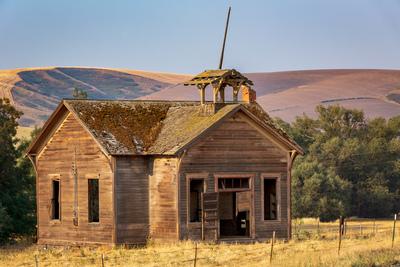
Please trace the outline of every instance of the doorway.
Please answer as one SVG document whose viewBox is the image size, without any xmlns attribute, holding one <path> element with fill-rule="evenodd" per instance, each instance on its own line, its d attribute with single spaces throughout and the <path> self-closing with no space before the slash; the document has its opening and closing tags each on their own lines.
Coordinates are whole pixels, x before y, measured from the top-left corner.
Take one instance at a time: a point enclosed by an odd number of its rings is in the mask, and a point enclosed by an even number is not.
<svg viewBox="0 0 400 267">
<path fill-rule="evenodd" d="M 230 177 L 225 176 L 223 177 L 219 177 L 217 182 L 219 198 L 218 204 L 219 224 L 219 234 L 221 238 L 238 237 L 250 237 L 250 220 L 251 202 L 250 177 Z"/>
<path fill-rule="evenodd" d="M 239 209 L 245 203 L 240 203 L 241 196 L 237 194 L 242 194 L 249 191 L 243 192 L 219 192 L 219 209 L 220 231 L 220 237 L 223 238 L 239 236 L 250 237 L 250 231 L 249 227 L 250 223 L 250 209 Z"/>
</svg>

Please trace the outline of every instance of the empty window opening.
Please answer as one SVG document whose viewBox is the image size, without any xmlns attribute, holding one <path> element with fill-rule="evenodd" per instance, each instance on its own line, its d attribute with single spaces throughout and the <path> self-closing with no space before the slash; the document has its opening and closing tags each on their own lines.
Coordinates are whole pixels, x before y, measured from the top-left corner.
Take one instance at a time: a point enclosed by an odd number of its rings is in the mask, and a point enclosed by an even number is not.
<svg viewBox="0 0 400 267">
<path fill-rule="evenodd" d="M 190 207 L 189 211 L 190 215 L 190 222 L 201 222 L 202 215 L 201 202 L 202 193 L 204 192 L 204 180 L 202 179 L 191 179 L 190 182 L 190 198 L 189 203 Z"/>
<path fill-rule="evenodd" d="M 278 217 L 277 188 L 277 180 L 275 179 L 264 179 L 264 209 L 264 220 L 276 220 Z"/>
<path fill-rule="evenodd" d="M 60 214 L 61 216 L 60 207 L 61 209 L 60 202 L 60 180 L 52 180 L 52 190 L 51 209 L 51 219 L 54 220 L 60 220 Z"/>
<path fill-rule="evenodd" d="M 222 190 L 239 189 L 249 189 L 249 178 L 219 178 L 218 181 L 218 188 Z"/>
<path fill-rule="evenodd" d="M 89 222 L 99 222 L 99 179 L 88 179 L 88 213 L 89 219 L 88 217 Z"/>
</svg>

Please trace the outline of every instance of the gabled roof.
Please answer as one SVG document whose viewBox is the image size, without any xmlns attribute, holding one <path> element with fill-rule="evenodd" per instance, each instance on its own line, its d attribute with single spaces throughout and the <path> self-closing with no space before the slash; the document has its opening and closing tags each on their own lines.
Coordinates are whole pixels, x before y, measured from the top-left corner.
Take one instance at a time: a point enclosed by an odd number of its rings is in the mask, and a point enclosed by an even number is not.
<svg viewBox="0 0 400 267">
<path fill-rule="evenodd" d="M 236 84 L 253 85 L 253 82 L 239 72 L 234 69 L 227 69 L 223 70 L 207 70 L 197 75 L 190 80 L 184 83 L 185 86 L 190 85 L 204 85 L 220 83 L 225 83 L 233 86 Z"/>
<path fill-rule="evenodd" d="M 257 103 L 247 104 L 227 104 L 214 114 L 205 116 L 201 111 L 200 102 L 158 101 L 118 100 L 63 100 L 57 110 L 45 125 L 42 132 L 28 149 L 28 154 L 35 154 L 35 150 L 40 146 L 36 145 L 40 140 L 44 140 L 42 135 L 51 133 L 48 128 L 52 125 L 51 120 L 58 118 L 57 111 L 68 109 L 90 133 L 106 154 L 113 155 L 174 155 L 178 153 L 196 138 L 231 114 L 241 110 L 263 127 L 270 132 L 290 149 L 303 153 L 301 148 L 280 129 L 276 127 L 272 120 Z"/>
</svg>

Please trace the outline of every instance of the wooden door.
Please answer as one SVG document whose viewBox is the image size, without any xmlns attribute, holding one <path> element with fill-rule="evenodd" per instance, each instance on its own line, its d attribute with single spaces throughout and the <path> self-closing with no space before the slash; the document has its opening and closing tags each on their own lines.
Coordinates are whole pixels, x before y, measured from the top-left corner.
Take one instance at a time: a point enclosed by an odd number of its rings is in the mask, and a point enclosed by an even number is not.
<svg viewBox="0 0 400 267">
<path fill-rule="evenodd" d="M 213 192 L 211 193 L 202 193 L 202 240 L 206 240 L 210 241 L 218 239 L 219 232 L 218 221 L 219 223 L 218 216 L 218 198 L 219 192 Z"/>
</svg>

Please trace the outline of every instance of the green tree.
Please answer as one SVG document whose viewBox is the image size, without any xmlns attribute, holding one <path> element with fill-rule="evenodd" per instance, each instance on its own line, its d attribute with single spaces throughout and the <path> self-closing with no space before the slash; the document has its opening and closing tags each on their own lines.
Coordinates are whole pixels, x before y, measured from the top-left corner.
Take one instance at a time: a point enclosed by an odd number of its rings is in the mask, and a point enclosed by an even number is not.
<svg viewBox="0 0 400 267">
<path fill-rule="evenodd" d="M 0 99 L 0 149 L 1 147 L 0 159 L 0 241 L 4 241 L 13 236 L 19 235 L 30 234 L 34 232 L 35 218 L 35 211 L 34 176 L 30 162 L 24 157 L 23 153 L 30 141 L 21 141 L 16 138 L 16 131 L 18 124 L 18 120 L 22 113 L 16 110 L 7 99 Z"/>
<path fill-rule="evenodd" d="M 298 158 L 293 167 L 293 212 L 295 217 L 313 216 L 326 220 L 336 219 L 340 215 L 366 217 L 385 217 L 400 209 L 400 116 L 389 119 L 379 118 L 367 121 L 362 111 L 347 109 L 337 106 L 317 106 L 316 111 L 319 116 L 315 119 L 310 118 L 305 115 L 298 117 L 291 125 L 277 119 L 277 123 L 305 149 L 306 155 Z"/>
<path fill-rule="evenodd" d="M 72 94 L 73 98 L 78 99 L 87 99 L 88 97 L 87 92 L 82 89 L 74 88 L 73 87 L 73 92 Z"/>
</svg>

